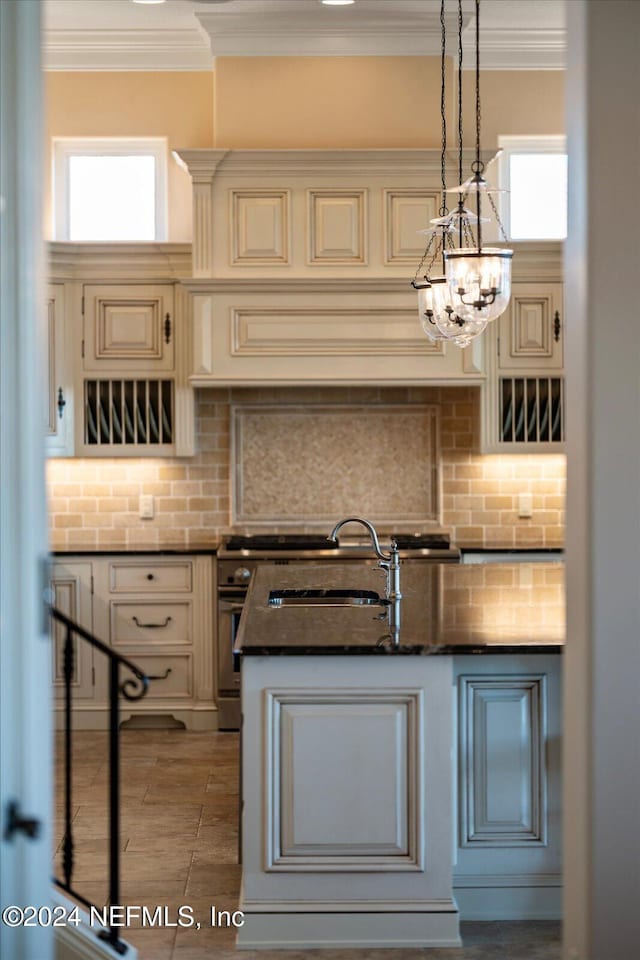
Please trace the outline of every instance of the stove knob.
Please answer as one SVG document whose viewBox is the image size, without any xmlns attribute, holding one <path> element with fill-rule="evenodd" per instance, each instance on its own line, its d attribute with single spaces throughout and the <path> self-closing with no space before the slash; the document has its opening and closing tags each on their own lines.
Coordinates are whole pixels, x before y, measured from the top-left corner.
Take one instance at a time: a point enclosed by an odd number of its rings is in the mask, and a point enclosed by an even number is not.
<svg viewBox="0 0 640 960">
<path fill-rule="evenodd" d="M 234 582 L 247 583 L 250 579 L 251 575 L 251 571 L 244 567 L 240 567 L 235 570 L 233 576 Z"/>
</svg>

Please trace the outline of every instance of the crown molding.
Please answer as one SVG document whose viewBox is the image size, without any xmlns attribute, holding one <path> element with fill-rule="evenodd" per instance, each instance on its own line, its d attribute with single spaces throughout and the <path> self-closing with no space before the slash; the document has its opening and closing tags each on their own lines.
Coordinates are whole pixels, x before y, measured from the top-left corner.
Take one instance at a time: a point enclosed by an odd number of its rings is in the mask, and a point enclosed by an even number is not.
<svg viewBox="0 0 640 960">
<path fill-rule="evenodd" d="M 308 19 L 273 12 L 268 19 L 235 14 L 205 13 L 196 15 L 201 28 L 172 30 L 107 30 L 103 29 L 49 30 L 44 33 L 43 56 L 45 70 L 57 71 L 207 71 L 212 69 L 215 56 L 435 56 L 440 54 L 440 19 L 428 12 L 418 17 L 398 17 L 392 24 L 382 18 L 368 20 L 365 26 L 357 23 L 342 25 L 340 31 L 322 18 L 311 25 Z M 565 68 L 566 34 L 563 29 L 496 29 L 482 30 L 481 47 L 481 68 L 485 70 L 561 70 Z M 474 40 L 467 15 L 463 35 L 464 69 L 474 69 Z M 446 27 L 450 37 L 457 32 L 457 18 L 447 15 Z"/>
<path fill-rule="evenodd" d="M 146 279 L 169 280 L 184 280 L 192 275 L 192 243 L 71 242 L 65 241 L 50 241 L 45 244 L 49 276 L 58 280 L 106 279 L 111 280 L 138 279 L 142 276 Z"/>
<path fill-rule="evenodd" d="M 497 29 L 482 30 L 480 44 L 481 70 L 565 70 L 566 52 L 566 31 L 562 29 Z M 463 36 L 463 69 L 468 70 L 475 69 L 475 40 L 471 31 L 467 30 Z"/>
<path fill-rule="evenodd" d="M 194 178 L 211 179 L 223 176 L 261 178 L 274 177 L 281 181 L 284 173 L 289 176 L 300 175 L 306 177 L 332 175 L 363 177 L 363 173 L 388 177 L 391 170 L 394 174 L 414 175 L 422 181 L 430 175 L 440 178 L 440 149 L 399 149 L 395 148 L 363 149 L 325 149 L 215 150 L 201 147 L 200 149 L 176 149 L 173 154 Z M 457 156 L 450 152 L 446 158 L 451 183 L 456 182 Z M 464 169 L 468 170 L 476 152 L 466 148 L 463 152 Z M 482 151 L 482 158 L 487 165 L 495 155 L 495 151 Z"/>
<path fill-rule="evenodd" d="M 420 56 L 440 55 L 441 29 L 438 13 L 414 9 L 409 12 L 399 9 L 393 18 L 370 13 L 365 21 L 349 13 L 339 18 L 329 18 L 318 4 L 318 11 L 301 10 L 297 13 L 293 7 L 288 11 L 257 12 L 250 17 L 236 13 L 226 13 L 222 11 L 197 13 L 196 18 L 209 38 L 211 51 L 214 56 Z M 446 14 L 445 21 L 447 32 L 452 35 L 457 31 L 457 14 Z M 464 14 L 464 26 L 470 21 L 470 14 Z"/>
<path fill-rule="evenodd" d="M 206 71 L 212 69 L 213 59 L 208 49 L 206 40 L 198 29 L 168 30 L 49 30 L 44 33 L 43 52 L 44 69 L 52 71 Z"/>
</svg>

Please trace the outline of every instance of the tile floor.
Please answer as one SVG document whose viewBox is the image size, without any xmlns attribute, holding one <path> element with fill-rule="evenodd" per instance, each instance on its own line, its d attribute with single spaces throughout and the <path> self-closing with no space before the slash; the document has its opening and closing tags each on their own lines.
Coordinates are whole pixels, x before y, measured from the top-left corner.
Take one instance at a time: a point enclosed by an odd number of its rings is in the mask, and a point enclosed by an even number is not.
<svg viewBox="0 0 640 960">
<path fill-rule="evenodd" d="M 192 906 L 194 915 L 209 918 L 210 907 L 231 911 L 237 908 L 240 876 L 237 858 L 238 734 L 193 734 L 178 730 L 124 730 L 121 737 L 122 751 L 121 901 L 126 904 L 146 907 L 166 906 L 171 920 L 181 905 Z M 235 953 L 233 930 L 203 924 L 201 929 L 129 927 L 123 935 L 138 948 L 140 960 L 306 960 L 484 960 L 561 960 L 560 925 L 551 921 L 462 923 L 463 948 L 423 950 L 244 951 Z M 74 886 L 97 906 L 107 902 L 108 766 L 106 733 L 80 732 L 74 734 L 74 782 L 72 807 L 75 845 Z M 62 760 L 60 740 L 56 771 L 58 792 L 55 827 L 55 870 L 61 877 L 62 808 L 61 804 Z"/>
</svg>

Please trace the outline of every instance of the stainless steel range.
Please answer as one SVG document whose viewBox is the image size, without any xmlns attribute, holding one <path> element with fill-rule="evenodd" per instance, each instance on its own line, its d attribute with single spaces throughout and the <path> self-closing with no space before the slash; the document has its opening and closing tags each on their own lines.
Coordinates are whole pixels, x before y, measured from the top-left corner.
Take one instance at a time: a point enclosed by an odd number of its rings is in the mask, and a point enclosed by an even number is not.
<svg viewBox="0 0 640 960">
<path fill-rule="evenodd" d="M 240 724 L 240 657 L 233 652 L 237 630 L 251 575 L 258 565 L 267 562 L 285 565 L 292 562 L 357 561 L 375 566 L 379 563 L 372 551 L 370 540 L 364 536 L 341 535 L 336 545 L 320 534 L 259 534 L 251 536 L 232 535 L 223 542 L 218 552 L 217 566 L 218 600 L 217 629 L 217 692 L 220 730 L 237 730 Z M 460 562 L 460 551 L 450 543 L 448 534 L 429 533 L 381 535 L 381 542 L 388 543 L 391 538 L 396 539 L 401 564 L 417 562 Z"/>
</svg>

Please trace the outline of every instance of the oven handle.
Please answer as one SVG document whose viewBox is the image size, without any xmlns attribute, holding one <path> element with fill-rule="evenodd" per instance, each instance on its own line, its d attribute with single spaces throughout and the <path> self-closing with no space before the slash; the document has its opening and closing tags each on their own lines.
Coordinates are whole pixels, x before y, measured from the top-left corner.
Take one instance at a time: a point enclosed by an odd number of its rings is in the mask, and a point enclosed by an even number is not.
<svg viewBox="0 0 640 960">
<path fill-rule="evenodd" d="M 244 604 L 240 602 L 231 602 L 224 600 L 220 600 L 219 603 L 220 609 L 226 612 L 239 612 L 243 610 Z"/>
</svg>

